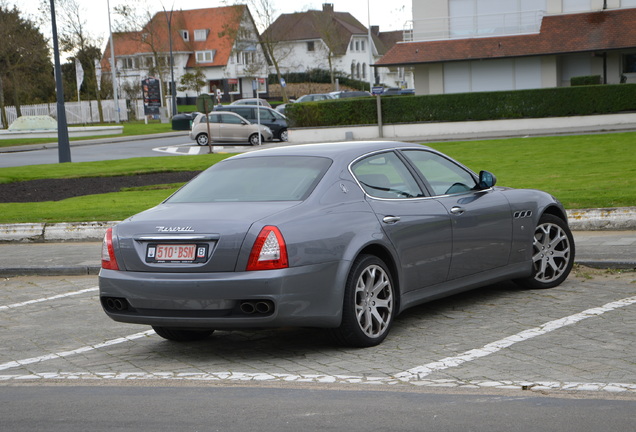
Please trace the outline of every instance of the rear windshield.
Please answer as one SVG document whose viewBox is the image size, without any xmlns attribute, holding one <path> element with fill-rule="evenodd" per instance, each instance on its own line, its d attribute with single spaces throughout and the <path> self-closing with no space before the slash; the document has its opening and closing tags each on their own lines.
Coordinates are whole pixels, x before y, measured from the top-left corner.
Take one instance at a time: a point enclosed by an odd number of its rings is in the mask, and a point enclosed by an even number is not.
<svg viewBox="0 0 636 432">
<path fill-rule="evenodd" d="M 313 190 L 331 164 L 331 159 L 319 157 L 289 156 L 281 157 L 271 156 L 226 160 L 215 165 L 202 173 L 170 197 L 167 201 L 171 203 L 200 202 L 245 202 L 268 201 L 295 201 L 304 200 Z"/>
</svg>

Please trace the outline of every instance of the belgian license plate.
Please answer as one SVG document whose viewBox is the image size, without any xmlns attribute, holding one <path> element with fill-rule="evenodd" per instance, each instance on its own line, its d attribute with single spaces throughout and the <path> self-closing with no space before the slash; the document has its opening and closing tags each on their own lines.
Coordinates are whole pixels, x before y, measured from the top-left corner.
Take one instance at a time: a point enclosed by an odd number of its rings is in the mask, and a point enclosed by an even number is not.
<svg viewBox="0 0 636 432">
<path fill-rule="evenodd" d="M 187 244 L 152 244 L 147 247 L 146 262 L 171 263 L 177 263 L 200 262 L 205 261 L 207 254 L 207 248 L 205 245 Z"/>
</svg>

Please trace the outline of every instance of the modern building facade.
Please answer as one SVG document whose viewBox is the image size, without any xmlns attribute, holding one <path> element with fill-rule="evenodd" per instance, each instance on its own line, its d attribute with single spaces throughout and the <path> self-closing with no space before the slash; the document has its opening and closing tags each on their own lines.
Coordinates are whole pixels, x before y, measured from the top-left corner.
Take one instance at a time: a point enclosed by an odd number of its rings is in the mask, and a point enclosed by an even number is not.
<svg viewBox="0 0 636 432">
<path fill-rule="evenodd" d="M 402 67 L 413 67 L 416 94 L 435 94 L 467 92 L 526 89 L 568 86 L 574 77 L 599 75 L 601 83 L 636 82 L 636 0 L 413 0 L 413 26 L 405 30 L 405 42 L 396 44 L 377 62 L 375 66 Z"/>
</svg>

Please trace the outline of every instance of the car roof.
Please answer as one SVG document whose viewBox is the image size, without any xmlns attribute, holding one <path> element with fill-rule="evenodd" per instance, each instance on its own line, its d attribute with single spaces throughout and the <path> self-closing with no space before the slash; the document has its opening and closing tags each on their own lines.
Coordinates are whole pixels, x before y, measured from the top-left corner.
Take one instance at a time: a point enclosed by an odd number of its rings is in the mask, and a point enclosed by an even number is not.
<svg viewBox="0 0 636 432">
<path fill-rule="evenodd" d="M 254 105 L 254 106 L 258 105 L 265 106 L 269 106 L 269 104 L 266 99 L 258 98 L 242 98 L 244 99 L 239 99 L 232 102 L 231 101 L 231 105 Z"/>
<path fill-rule="evenodd" d="M 270 156 L 310 156 L 327 157 L 335 160 L 342 158 L 352 160 L 360 156 L 370 153 L 383 150 L 412 148 L 415 149 L 427 149 L 432 150 L 431 148 L 417 144 L 408 143 L 393 141 L 348 141 L 346 142 L 322 143 L 295 145 L 278 147 L 253 151 L 234 156 L 230 159 L 238 158 Z"/>
<path fill-rule="evenodd" d="M 267 106 L 253 104 L 235 104 L 233 105 L 225 105 L 220 108 L 219 108 L 218 104 L 215 108 L 215 112 L 216 111 L 218 107 L 218 111 L 227 111 L 235 109 L 254 109 L 258 108 L 272 111 L 276 110 L 272 108 Z"/>
<path fill-rule="evenodd" d="M 213 111 L 209 113 L 209 115 L 224 114 L 230 114 L 230 115 L 238 117 L 243 120 L 250 124 L 251 124 L 248 120 L 236 113 L 230 111 L 226 111 L 220 110 L 222 111 Z"/>
</svg>

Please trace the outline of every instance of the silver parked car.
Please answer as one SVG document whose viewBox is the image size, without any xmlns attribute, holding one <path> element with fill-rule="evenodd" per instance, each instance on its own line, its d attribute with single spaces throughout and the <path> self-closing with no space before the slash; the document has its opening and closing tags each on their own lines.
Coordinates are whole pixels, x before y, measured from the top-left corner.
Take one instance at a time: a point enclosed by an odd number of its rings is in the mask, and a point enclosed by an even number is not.
<svg viewBox="0 0 636 432">
<path fill-rule="evenodd" d="M 260 134 L 260 142 L 272 141 L 273 137 L 272 131 L 266 126 L 251 123 L 247 120 L 236 113 L 216 111 L 208 114 L 199 114 L 193 121 L 189 135 L 191 139 L 195 140 L 198 145 L 207 145 L 209 141 L 226 142 L 248 142 L 253 145 L 259 145 L 259 132 Z"/>
<path fill-rule="evenodd" d="M 229 105 L 227 106 L 219 106 L 215 107 L 215 110 L 232 112 L 237 114 L 253 123 L 258 123 L 260 120 L 260 124 L 267 126 L 272 132 L 275 139 L 279 139 L 281 141 L 288 141 L 288 129 L 287 118 L 279 112 L 271 108 L 263 107 L 240 105 Z"/>
<path fill-rule="evenodd" d="M 550 288 L 558 285 L 567 278 L 574 261 L 575 247 L 563 206 L 549 194 L 536 190 L 496 187 L 494 174 L 482 170 L 479 175 L 444 154 L 423 146 L 392 142 L 352 142 L 281 147 L 233 156 L 209 168 L 162 203 L 115 226 L 105 235 L 99 279 L 101 304 L 107 315 L 116 321 L 151 325 L 159 336 L 180 341 L 206 338 L 216 329 L 298 326 L 329 328 L 339 342 L 351 346 L 366 347 L 378 344 L 386 337 L 396 317 L 407 308 L 434 299 L 504 280 L 514 280 L 530 288 Z"/>
<path fill-rule="evenodd" d="M 231 102 L 230 106 L 231 105 L 258 105 L 271 108 L 271 106 L 267 100 L 258 98 L 246 98 L 244 99 L 239 99 L 235 101 Z"/>
</svg>

